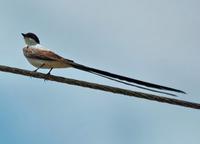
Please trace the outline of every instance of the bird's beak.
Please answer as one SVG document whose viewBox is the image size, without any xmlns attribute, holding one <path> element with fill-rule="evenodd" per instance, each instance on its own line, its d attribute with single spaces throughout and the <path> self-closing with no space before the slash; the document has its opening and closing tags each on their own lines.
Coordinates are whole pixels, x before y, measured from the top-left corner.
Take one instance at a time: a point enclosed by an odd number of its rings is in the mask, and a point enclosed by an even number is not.
<svg viewBox="0 0 200 144">
<path fill-rule="evenodd" d="M 26 35 L 27 34 L 21 33 L 24 38 Z"/>
</svg>

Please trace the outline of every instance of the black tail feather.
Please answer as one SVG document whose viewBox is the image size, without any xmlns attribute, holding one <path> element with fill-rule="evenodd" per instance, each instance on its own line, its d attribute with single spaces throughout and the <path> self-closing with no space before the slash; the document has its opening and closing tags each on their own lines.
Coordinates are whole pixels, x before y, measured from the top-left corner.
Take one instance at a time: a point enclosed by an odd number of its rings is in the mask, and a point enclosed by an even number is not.
<svg viewBox="0 0 200 144">
<path fill-rule="evenodd" d="M 81 70 L 85 71 L 102 76 L 109 79 L 123 83 L 129 85 L 136 86 L 136 87 L 138 86 L 134 85 L 130 84 L 130 83 L 134 83 L 140 85 L 151 88 L 153 88 L 162 90 L 166 90 L 180 93 L 187 94 L 184 91 L 160 85 L 147 82 L 131 78 L 124 76 L 123 76 L 116 74 L 101 70 L 89 67 L 76 63 L 73 62 L 71 65 L 75 68 Z M 142 87 L 142 88 L 153 91 L 158 92 L 159 92 L 161 91 L 152 90 L 147 88 Z M 173 95 L 174 94 L 165 93 L 166 92 L 161 92 L 169 95 Z M 131 82 L 129 83 L 125 83 L 127 82 Z M 140 88 L 141 88 L 140 86 L 138 87 Z M 123 81 L 118 81 L 121 80 Z M 125 80 L 126 82 L 124 82 Z M 117 79 L 119 80 L 116 80 Z"/>
<path fill-rule="evenodd" d="M 156 90 L 142 86 L 137 85 L 132 83 L 127 82 L 112 78 L 107 76 L 92 72 L 90 72 L 90 73 L 103 77 L 117 82 L 131 86 L 146 90 L 154 92 L 168 95 L 173 96 L 175 96 L 176 98 L 177 95 L 170 93 L 157 90 Z"/>
</svg>

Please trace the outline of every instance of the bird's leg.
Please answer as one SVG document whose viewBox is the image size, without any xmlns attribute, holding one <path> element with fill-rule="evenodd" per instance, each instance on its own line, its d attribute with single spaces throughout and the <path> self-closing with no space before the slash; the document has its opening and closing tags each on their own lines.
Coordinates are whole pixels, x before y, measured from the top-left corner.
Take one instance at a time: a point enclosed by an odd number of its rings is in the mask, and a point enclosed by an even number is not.
<svg viewBox="0 0 200 144">
<path fill-rule="evenodd" d="M 50 73 L 53 69 L 52 67 L 47 74 L 48 75 L 50 75 Z"/>
<path fill-rule="evenodd" d="M 37 68 L 38 69 L 33 70 L 33 72 L 37 72 L 37 70 L 38 70 L 44 66 L 45 64 L 44 63 Z M 31 78 L 33 77 L 31 76 L 30 76 Z M 28 47 L 27 46 L 27 48 L 28 48 Z"/>
<path fill-rule="evenodd" d="M 33 72 L 37 72 L 37 70 L 38 70 L 44 66 L 45 64 L 43 62 L 43 64 L 33 71 Z"/>
<path fill-rule="evenodd" d="M 44 79 L 44 81 L 47 80 L 47 79 L 50 75 L 50 73 L 53 69 L 52 67 L 46 75 Z"/>
</svg>

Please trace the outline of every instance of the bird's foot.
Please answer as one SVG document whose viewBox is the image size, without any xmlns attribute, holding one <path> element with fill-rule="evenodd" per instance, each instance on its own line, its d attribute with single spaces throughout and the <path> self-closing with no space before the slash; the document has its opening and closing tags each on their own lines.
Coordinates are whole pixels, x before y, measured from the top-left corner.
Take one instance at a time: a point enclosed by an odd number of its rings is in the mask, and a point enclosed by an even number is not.
<svg viewBox="0 0 200 144">
<path fill-rule="evenodd" d="M 51 75 L 49 72 L 45 75 L 44 80 L 44 81 L 48 80 L 50 75 Z"/>
<path fill-rule="evenodd" d="M 45 74 L 44 81 L 48 80 L 50 75 L 51 75 L 50 72 L 51 72 L 53 68 L 52 67 L 46 75 Z"/>
</svg>

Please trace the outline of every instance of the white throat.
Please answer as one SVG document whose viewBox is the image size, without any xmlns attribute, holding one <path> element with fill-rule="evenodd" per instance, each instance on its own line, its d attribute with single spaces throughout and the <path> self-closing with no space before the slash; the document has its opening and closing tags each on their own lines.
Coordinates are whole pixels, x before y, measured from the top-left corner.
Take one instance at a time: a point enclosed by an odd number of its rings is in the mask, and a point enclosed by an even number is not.
<svg viewBox="0 0 200 144">
<path fill-rule="evenodd" d="M 27 46 L 34 46 L 38 44 L 34 39 L 30 38 L 24 38 L 24 40 Z"/>
<path fill-rule="evenodd" d="M 44 50 L 50 50 L 41 45 L 33 39 L 31 38 L 29 38 L 25 37 L 24 39 L 26 46 L 33 48 Z"/>
</svg>

